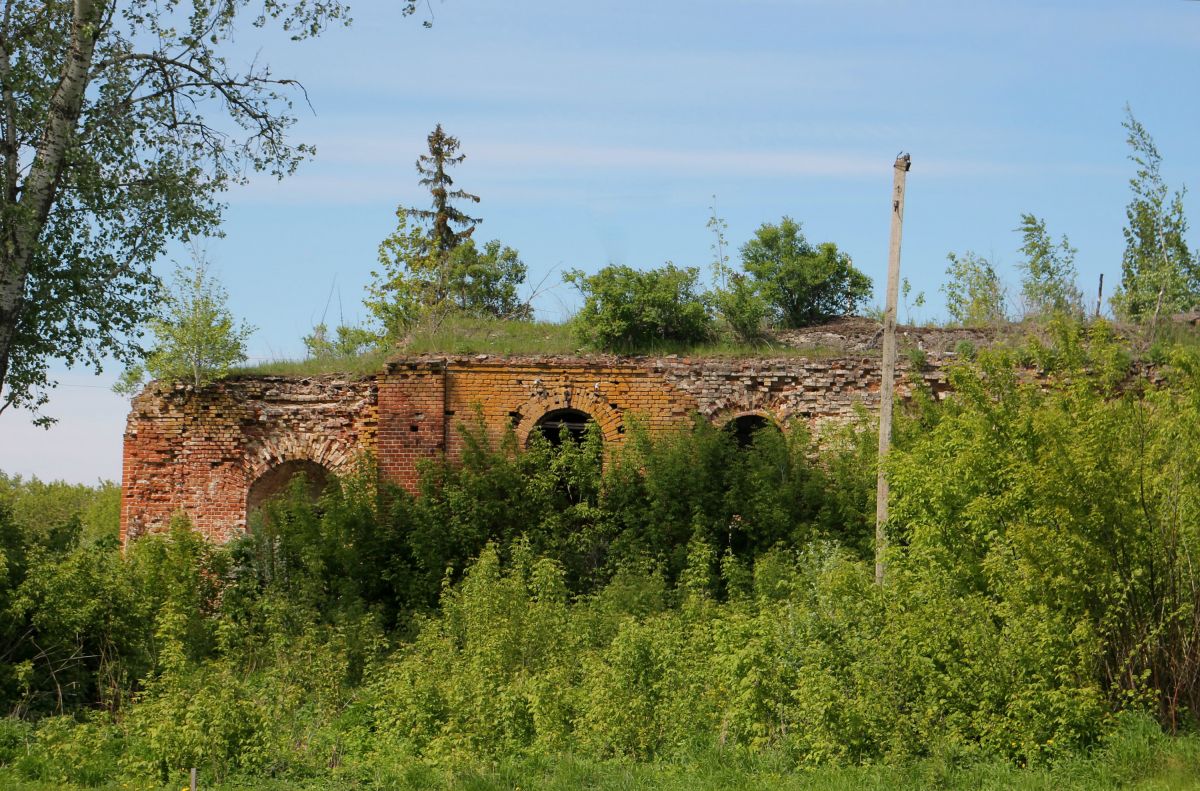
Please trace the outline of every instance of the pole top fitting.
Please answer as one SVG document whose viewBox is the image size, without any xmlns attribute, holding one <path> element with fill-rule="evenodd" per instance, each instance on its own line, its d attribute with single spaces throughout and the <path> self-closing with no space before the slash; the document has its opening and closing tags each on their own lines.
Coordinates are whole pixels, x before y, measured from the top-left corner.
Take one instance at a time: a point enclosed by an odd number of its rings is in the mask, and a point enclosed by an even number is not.
<svg viewBox="0 0 1200 791">
<path fill-rule="evenodd" d="M 908 172 L 911 167 L 911 156 L 907 153 L 901 152 L 897 157 L 894 166 L 896 169 Z"/>
</svg>

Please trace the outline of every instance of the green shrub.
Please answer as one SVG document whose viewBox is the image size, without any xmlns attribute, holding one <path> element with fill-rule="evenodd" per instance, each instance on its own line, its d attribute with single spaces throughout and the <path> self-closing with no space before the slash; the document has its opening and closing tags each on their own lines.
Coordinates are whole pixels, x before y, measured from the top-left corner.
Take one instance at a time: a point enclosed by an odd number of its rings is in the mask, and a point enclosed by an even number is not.
<svg viewBox="0 0 1200 791">
<path fill-rule="evenodd" d="M 265 702 L 238 674 L 218 665 L 208 667 L 171 670 L 154 682 L 127 718 L 125 726 L 130 735 L 130 747 L 122 760 L 123 769 L 137 776 L 156 777 L 165 782 L 193 767 L 201 769 L 205 775 L 219 779 L 238 771 L 254 771 L 263 767 L 270 758 L 268 735 L 274 727 Z"/>
<path fill-rule="evenodd" d="M 871 292 L 871 279 L 855 267 L 847 254 L 838 250 L 836 244 L 828 242 L 813 246 L 803 235 L 800 224 L 785 216 L 778 225 L 766 223 L 756 230 L 755 237 L 741 247 L 742 263 L 778 324 L 786 328 L 801 327 L 839 316 L 852 314 Z"/>
<path fill-rule="evenodd" d="M 718 314 L 738 341 L 751 344 L 762 340 L 770 310 L 770 307 L 759 291 L 757 287 L 747 276 L 735 273 L 730 276 L 728 289 L 716 291 L 712 297 Z"/>
<path fill-rule="evenodd" d="M 1005 290 L 991 262 L 970 250 L 960 255 L 953 253 L 946 255 L 949 262 L 946 272 L 946 281 L 941 288 L 946 297 L 947 310 L 952 320 L 960 325 L 975 326 L 1005 321 Z"/>
<path fill-rule="evenodd" d="M 712 333 L 712 320 L 708 312 L 705 296 L 699 292 L 698 269 L 677 267 L 669 263 L 658 269 L 638 270 L 622 265 L 609 265 L 592 276 L 576 270 L 567 273 L 563 278 L 579 289 L 584 298 L 584 304 L 572 322 L 580 341 L 595 348 L 609 351 L 630 352 L 660 349 L 674 345 L 687 345 L 708 339 Z"/>
<path fill-rule="evenodd" d="M 97 786 L 118 776 L 117 767 L 123 752 L 124 744 L 119 731 L 107 716 L 99 715 L 79 721 L 71 717 L 50 717 L 39 722 L 26 750 L 15 756 L 12 765 L 21 776 L 28 780 L 64 785 Z"/>
</svg>

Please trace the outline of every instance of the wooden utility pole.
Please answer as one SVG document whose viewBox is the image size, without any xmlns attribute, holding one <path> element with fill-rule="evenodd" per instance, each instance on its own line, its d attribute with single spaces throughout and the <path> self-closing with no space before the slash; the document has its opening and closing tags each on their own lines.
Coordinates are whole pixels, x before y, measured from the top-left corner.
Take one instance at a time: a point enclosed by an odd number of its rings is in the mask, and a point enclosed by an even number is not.
<svg viewBox="0 0 1200 791">
<path fill-rule="evenodd" d="M 883 584 L 885 569 L 884 555 L 888 546 L 887 533 L 889 486 L 885 472 L 884 463 L 890 447 L 897 345 L 896 336 L 897 305 L 900 274 L 900 257 L 906 176 L 911 166 L 911 156 L 902 153 L 895 161 L 886 301 L 883 323 L 883 336 L 880 403 L 880 424 L 878 454 L 877 499 L 875 547 L 875 576 L 877 584 Z"/>
</svg>

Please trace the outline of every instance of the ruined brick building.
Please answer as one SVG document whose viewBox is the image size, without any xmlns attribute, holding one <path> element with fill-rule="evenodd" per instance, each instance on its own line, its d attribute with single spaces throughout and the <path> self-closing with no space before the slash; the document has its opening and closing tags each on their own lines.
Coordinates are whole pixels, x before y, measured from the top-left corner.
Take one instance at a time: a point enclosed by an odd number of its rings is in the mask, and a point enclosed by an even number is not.
<svg viewBox="0 0 1200 791">
<path fill-rule="evenodd" d="M 533 432 L 579 431 L 590 421 L 597 423 L 606 443 L 622 443 L 627 421 L 634 415 L 653 432 L 678 425 L 693 413 L 742 431 L 768 422 L 783 427 L 802 420 L 818 433 L 824 424 L 849 420 L 858 404 L 877 410 L 880 381 L 879 359 L 864 357 L 833 359 L 721 359 L 578 357 L 423 356 L 397 359 L 376 375 L 360 378 L 334 376 L 234 378 L 197 390 L 185 385 L 152 385 L 134 400 L 125 432 L 121 540 L 163 528 L 177 511 L 186 513 L 201 532 L 216 540 L 227 540 L 245 529 L 248 513 L 302 471 L 316 489 L 331 475 L 347 471 L 363 451 L 375 454 L 381 477 L 411 489 L 416 486 L 419 461 L 447 453 L 452 459 L 462 450 L 457 425 L 480 411 L 488 430 L 498 435 L 510 424 L 523 445 Z M 920 373 L 937 394 L 945 392 L 945 379 L 935 359 Z M 899 397 L 910 396 L 909 377 L 902 364 L 896 383 Z"/>
</svg>

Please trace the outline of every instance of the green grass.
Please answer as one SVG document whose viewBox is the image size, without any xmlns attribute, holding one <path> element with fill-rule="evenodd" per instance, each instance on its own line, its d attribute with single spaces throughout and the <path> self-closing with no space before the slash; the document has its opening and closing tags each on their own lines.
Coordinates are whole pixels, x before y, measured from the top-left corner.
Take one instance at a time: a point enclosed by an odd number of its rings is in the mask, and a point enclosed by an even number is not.
<svg viewBox="0 0 1200 791">
<path fill-rule="evenodd" d="M 368 375 L 381 371 L 389 359 L 405 355 L 428 354 L 515 356 L 578 356 L 598 353 L 578 343 L 568 323 L 519 321 L 465 317 L 451 315 L 439 322 L 415 328 L 410 335 L 392 349 L 376 351 L 357 357 L 335 357 L 270 361 L 234 369 L 230 377 L 267 375 L 312 376 L 325 374 Z M 851 352 L 843 348 L 820 346 L 792 347 L 770 339 L 758 344 L 743 344 L 725 338 L 697 344 L 666 343 L 621 351 L 625 355 L 663 356 L 672 355 L 706 358 L 732 357 L 745 358 L 795 358 L 824 359 L 875 354 L 876 350 Z M 1160 363 L 1171 348 L 1200 345 L 1200 332 L 1193 326 L 1162 322 L 1152 335 L 1145 330 L 1134 345 L 1136 354 Z M 1025 336 L 1038 330 L 1036 324 L 1027 321 L 990 327 L 997 332 L 996 342 Z M 947 326 L 939 329 L 949 331 L 960 328 Z M 938 331 L 936 326 L 928 326 L 929 331 Z"/>
<path fill-rule="evenodd" d="M 216 784 L 201 776 L 200 788 L 209 791 L 316 791 L 320 789 L 443 789 L 447 791 L 545 791 L 661 789 L 668 791 L 897 791 L 908 789 L 961 789 L 965 791 L 1067 791 L 1099 789 L 1133 789 L 1141 791 L 1177 791 L 1200 788 L 1200 736 L 1164 736 L 1150 719 L 1134 719 L 1090 755 L 1061 758 L 1054 766 L 1027 769 L 996 759 L 974 762 L 961 755 L 945 754 L 901 766 L 858 766 L 791 770 L 780 756 L 765 754 L 750 758 L 714 753 L 680 763 L 582 760 L 567 755 L 504 761 L 496 765 L 453 769 L 419 764 L 395 765 L 385 756 L 375 756 L 380 766 L 308 779 L 238 778 Z M 23 779 L 11 768 L 0 768 L 0 788 L 16 791 L 74 791 L 83 787 Z M 166 785 L 125 780 L 92 786 L 107 791 L 134 789 L 169 791 L 187 786 L 183 773 Z"/>
<path fill-rule="evenodd" d="M 245 376 L 315 376 L 329 374 L 339 374 L 351 376 L 366 376 L 381 371 L 386 363 L 395 353 L 380 351 L 375 351 L 368 354 L 355 357 L 326 357 L 297 360 L 284 359 L 268 361 L 232 369 L 226 378 L 235 378 Z"/>
<path fill-rule="evenodd" d="M 271 375 L 312 376 L 327 374 L 368 375 L 382 370 L 387 360 L 404 355 L 429 354 L 515 356 L 577 356 L 597 353 L 578 344 L 568 323 L 527 322 L 459 317 L 450 317 L 435 327 L 420 327 L 400 344 L 388 351 L 377 351 L 358 357 L 333 357 L 298 360 L 276 360 L 237 368 L 230 372 L 230 377 Z M 713 341 L 700 344 L 662 344 L 650 347 L 627 350 L 626 354 L 653 356 L 675 355 L 705 358 L 726 357 L 776 357 L 825 359 L 846 355 L 845 351 L 830 347 L 790 347 L 774 341 L 753 345 L 722 341 Z"/>
<path fill-rule="evenodd" d="M 567 323 L 527 322 L 461 317 L 449 317 L 436 327 L 418 329 L 396 353 L 420 354 L 425 353 L 520 355 L 579 355 L 597 353 L 580 343 Z M 624 354 L 654 356 L 674 354 L 698 357 L 796 357 L 833 356 L 845 352 L 825 347 L 791 347 L 773 341 L 752 345 L 723 340 L 715 340 L 697 344 L 665 343 L 625 350 Z"/>
<path fill-rule="evenodd" d="M 398 349 L 396 353 L 417 354 L 426 353 L 524 355 L 544 355 L 575 354 L 581 351 L 567 323 L 530 322 L 450 316 L 435 326 L 418 327 Z"/>
</svg>

